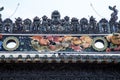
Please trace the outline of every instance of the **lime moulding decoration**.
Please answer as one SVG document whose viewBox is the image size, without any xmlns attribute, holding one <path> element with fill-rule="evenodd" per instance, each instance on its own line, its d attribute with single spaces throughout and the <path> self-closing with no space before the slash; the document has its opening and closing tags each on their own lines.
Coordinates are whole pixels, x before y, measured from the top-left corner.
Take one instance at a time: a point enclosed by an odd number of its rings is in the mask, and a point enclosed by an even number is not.
<svg viewBox="0 0 120 80">
<path fill-rule="evenodd" d="M 111 7 L 109 5 L 109 9 L 113 11 L 111 15 L 110 21 L 104 18 L 103 17 L 100 21 L 96 21 L 94 17 L 92 15 L 89 19 L 89 20 L 85 18 L 79 19 L 75 17 L 69 18 L 71 17 L 65 16 L 62 20 L 61 17 L 60 12 L 56 10 L 52 12 L 51 17 L 52 18 L 48 18 L 45 14 L 42 18 L 40 18 L 36 16 L 33 20 L 33 22 L 31 19 L 27 18 L 23 20 L 23 19 L 19 17 L 13 22 L 9 17 L 4 20 L 0 17 L 0 62 L 5 62 L 9 63 L 14 62 L 18 63 L 19 62 L 26 62 L 24 63 L 31 62 L 37 62 L 42 63 L 46 62 L 50 63 L 55 62 L 59 63 L 62 62 L 66 63 L 73 62 L 71 63 L 84 62 L 95 62 L 100 63 L 104 62 L 109 63 L 111 62 L 116 63 L 120 62 L 119 57 L 120 59 L 120 21 L 118 22 L 117 23 L 118 15 L 117 17 L 118 11 L 115 6 Z"/>
</svg>

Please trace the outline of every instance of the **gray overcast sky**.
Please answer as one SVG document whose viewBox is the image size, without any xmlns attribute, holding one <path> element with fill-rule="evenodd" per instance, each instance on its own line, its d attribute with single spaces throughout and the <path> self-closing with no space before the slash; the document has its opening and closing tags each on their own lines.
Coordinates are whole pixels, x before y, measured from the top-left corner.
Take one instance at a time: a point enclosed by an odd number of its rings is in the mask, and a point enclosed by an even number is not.
<svg viewBox="0 0 120 80">
<path fill-rule="evenodd" d="M 79 19 L 84 18 L 82 17 L 89 18 L 89 16 L 93 15 L 96 19 L 97 21 L 101 19 L 103 17 L 109 20 L 110 16 L 110 14 L 113 12 L 108 9 L 109 4 L 110 5 L 112 6 L 116 5 L 118 10 L 120 11 L 120 0 L 0 0 L 0 7 L 3 6 L 5 7 L 4 11 L 0 12 L 2 15 L 3 19 L 8 18 L 6 17 L 10 17 L 13 20 L 15 20 L 15 18 L 20 17 L 24 19 L 26 18 L 30 18 L 31 19 L 35 17 L 36 16 L 40 17 L 40 19 L 43 15 L 47 15 L 50 19 L 51 15 L 51 12 L 55 10 L 58 10 L 61 14 L 61 18 L 62 18 L 67 15 L 68 16 L 71 18 L 73 17 L 77 17 Z M 91 4 L 100 15 L 100 16 L 96 14 L 92 7 L 90 6 Z M 19 6 L 16 12 L 13 16 L 11 16 L 14 12 L 18 4 L 19 2 Z M 119 19 L 120 21 L 120 13 L 118 13 Z"/>
</svg>

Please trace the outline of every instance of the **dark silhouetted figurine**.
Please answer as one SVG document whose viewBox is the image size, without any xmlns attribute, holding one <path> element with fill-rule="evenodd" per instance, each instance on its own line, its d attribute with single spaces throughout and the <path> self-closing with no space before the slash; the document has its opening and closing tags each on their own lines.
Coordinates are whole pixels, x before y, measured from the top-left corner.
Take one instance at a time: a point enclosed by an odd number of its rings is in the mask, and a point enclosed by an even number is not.
<svg viewBox="0 0 120 80">
<path fill-rule="evenodd" d="M 111 28 L 111 32 L 116 32 L 117 31 L 116 26 L 116 22 L 118 18 L 117 14 L 118 16 L 118 10 L 116 9 L 116 5 L 112 7 L 110 6 L 109 5 L 109 9 L 113 11 L 113 13 L 111 15 L 110 21 L 109 21 Z"/>
<path fill-rule="evenodd" d="M 51 19 L 47 19 L 48 23 L 47 32 L 49 33 L 53 32 L 51 31 L 52 29 L 51 28 L 52 24 L 52 20 Z"/>
<path fill-rule="evenodd" d="M 16 18 L 14 19 L 16 19 L 14 23 L 12 21 L 10 18 L 8 18 L 4 20 L 2 20 L 1 15 L 0 13 L 0 33 L 24 33 L 22 34 L 26 33 L 41 34 L 45 34 L 43 33 L 48 34 L 108 34 L 116 32 L 120 32 L 120 21 L 118 22 L 117 23 L 118 15 L 117 17 L 118 13 L 118 9 L 117 11 L 116 6 L 111 7 L 110 5 L 109 8 L 109 9 L 114 12 L 112 12 L 111 17 L 109 21 L 104 18 L 102 18 L 98 23 L 92 15 L 89 19 L 89 20 L 86 18 L 81 18 L 79 22 L 79 19 L 74 17 L 71 19 L 67 16 L 66 16 L 62 19 L 61 20 L 61 16 L 59 12 L 59 11 L 56 10 L 52 12 L 51 17 L 52 18 L 49 18 L 45 15 L 44 15 L 41 20 L 40 18 L 36 16 L 36 18 L 35 16 L 32 23 L 32 20 L 28 18 L 24 20 L 23 21 L 20 17 Z M 2 7 L 1 6 L 0 11 L 4 10 L 4 7 Z"/>
<path fill-rule="evenodd" d="M 14 32 L 23 32 L 23 27 L 22 18 L 18 17 L 19 18 L 14 18 L 16 19 L 15 23 Z"/>
<path fill-rule="evenodd" d="M 61 17 L 59 12 L 56 10 L 54 11 L 53 11 L 51 15 L 52 23 L 52 31 L 56 32 L 57 33 L 61 32 L 63 29 L 62 25 L 61 27 L 61 22 L 60 17 Z"/>
<path fill-rule="evenodd" d="M 36 16 L 33 20 L 32 28 L 32 32 L 36 32 L 34 33 L 39 32 L 40 28 L 41 22 L 40 18 Z"/>
<path fill-rule="evenodd" d="M 11 19 L 9 18 L 8 18 L 4 20 L 3 23 L 3 32 L 8 33 L 12 33 L 13 31 L 13 23 Z"/>
<path fill-rule="evenodd" d="M 65 19 L 61 19 L 60 23 L 61 21 L 61 26 L 64 26 L 65 28 Z"/>
<path fill-rule="evenodd" d="M 0 11 L 3 11 L 4 9 L 4 7 L 0 7 Z M 0 13 L 0 21 L 2 21 L 2 17 L 1 19 L 2 15 Z"/>
<path fill-rule="evenodd" d="M 64 19 L 65 20 L 64 25 L 64 31 L 68 33 L 71 31 L 70 22 L 70 20 L 68 16 L 65 16 Z"/>
<path fill-rule="evenodd" d="M 2 18 L 1 17 L 1 13 L 0 16 L 0 33 L 2 33 L 3 25 Z"/>
<path fill-rule="evenodd" d="M 61 21 L 60 26 L 62 27 L 62 31 L 60 32 L 65 33 L 66 33 L 65 28 L 66 27 L 65 24 L 65 19 L 61 19 L 60 23 Z"/>
<path fill-rule="evenodd" d="M 117 24 L 117 32 L 120 33 L 120 20 Z"/>
<path fill-rule="evenodd" d="M 71 20 L 71 26 L 72 32 L 77 33 L 78 33 L 79 29 L 79 22 L 77 18 L 73 17 Z"/>
<path fill-rule="evenodd" d="M 2 15 L 0 13 L 0 33 L 1 33 L 3 28 L 2 23 L 3 23 L 2 20 Z M 0 11 L 3 11 L 4 9 L 4 7 L 0 7 Z"/>
<path fill-rule="evenodd" d="M 105 33 L 110 33 L 110 29 L 109 22 L 104 18 L 100 20 L 99 23 L 99 33 L 103 34 L 102 33 L 104 34 Z"/>
<path fill-rule="evenodd" d="M 60 13 L 56 10 L 54 11 L 53 11 L 51 15 L 52 23 L 54 25 L 59 25 L 60 23 Z"/>
<path fill-rule="evenodd" d="M 0 13 L 0 21 L 2 21 L 2 15 Z"/>
<path fill-rule="evenodd" d="M 45 14 L 42 18 L 42 25 L 40 29 L 41 32 L 43 33 L 47 32 L 48 22 L 48 18 Z"/>
<path fill-rule="evenodd" d="M 89 20 L 89 33 L 91 34 L 99 32 L 98 31 L 97 25 L 96 22 L 97 22 L 93 16 L 91 16 Z"/>
<path fill-rule="evenodd" d="M 88 20 L 86 18 L 82 18 L 80 21 L 81 33 L 83 34 L 87 34 L 88 32 L 89 27 L 88 26 Z"/>
<path fill-rule="evenodd" d="M 32 31 L 32 21 L 28 18 L 24 20 L 23 23 L 23 28 L 24 32 L 28 33 L 28 32 Z"/>
</svg>

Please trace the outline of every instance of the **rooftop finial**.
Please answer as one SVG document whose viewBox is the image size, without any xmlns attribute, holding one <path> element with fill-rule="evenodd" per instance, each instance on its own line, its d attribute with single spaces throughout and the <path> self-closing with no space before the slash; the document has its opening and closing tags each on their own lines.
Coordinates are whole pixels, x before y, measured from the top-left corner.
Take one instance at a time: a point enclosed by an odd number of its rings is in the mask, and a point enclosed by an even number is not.
<svg viewBox="0 0 120 80">
<path fill-rule="evenodd" d="M 115 22 L 115 20 L 116 22 L 118 18 L 117 13 L 118 15 L 118 10 L 116 9 L 116 5 L 112 7 L 110 6 L 109 5 L 109 9 L 113 11 L 113 13 L 111 15 L 111 19 L 110 20 Z"/>
<path fill-rule="evenodd" d="M 0 7 L 0 11 L 4 10 L 4 7 Z M 1 19 L 1 15 L 0 13 L 0 17 Z"/>
<path fill-rule="evenodd" d="M 0 11 L 4 10 L 4 7 L 2 7 L 1 6 Z"/>
</svg>

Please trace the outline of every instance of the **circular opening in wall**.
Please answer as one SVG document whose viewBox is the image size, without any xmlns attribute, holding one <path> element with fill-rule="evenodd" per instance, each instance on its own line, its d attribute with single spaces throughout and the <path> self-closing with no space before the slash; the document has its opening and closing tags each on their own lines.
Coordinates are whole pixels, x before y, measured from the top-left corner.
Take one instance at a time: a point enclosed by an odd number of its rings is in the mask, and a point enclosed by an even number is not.
<svg viewBox="0 0 120 80">
<path fill-rule="evenodd" d="M 17 44 L 16 43 L 14 40 L 8 40 L 6 44 L 6 47 L 10 49 L 11 49 L 15 48 Z"/>
<path fill-rule="evenodd" d="M 8 37 L 4 39 L 3 44 L 3 48 L 6 50 L 11 51 L 16 50 L 19 46 L 19 40 L 15 37 Z"/>
<path fill-rule="evenodd" d="M 99 51 L 103 51 L 107 48 L 108 44 L 106 39 L 103 37 L 98 37 L 94 38 L 94 39 L 92 43 L 92 46 L 94 50 Z"/>
<path fill-rule="evenodd" d="M 104 44 L 103 41 L 96 41 L 95 43 L 95 47 L 100 49 L 104 48 Z"/>
</svg>

